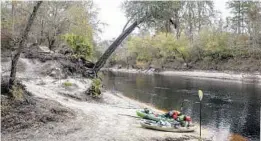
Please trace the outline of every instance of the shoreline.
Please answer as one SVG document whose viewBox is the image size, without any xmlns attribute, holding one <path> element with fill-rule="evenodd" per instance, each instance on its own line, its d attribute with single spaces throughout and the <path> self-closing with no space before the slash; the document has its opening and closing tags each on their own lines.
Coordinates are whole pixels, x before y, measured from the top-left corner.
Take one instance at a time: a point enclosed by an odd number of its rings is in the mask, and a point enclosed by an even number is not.
<svg viewBox="0 0 261 141">
<path fill-rule="evenodd" d="M 74 96 L 80 96 L 78 94 L 86 90 L 90 85 L 91 79 L 76 79 L 70 78 L 58 80 L 50 77 L 46 77 L 39 80 L 23 80 L 22 83 L 26 86 L 26 90 L 30 92 L 35 98 L 44 98 L 46 102 L 53 100 L 57 102 L 62 106 L 70 109 L 75 112 L 75 119 L 67 120 L 65 123 L 61 122 L 49 122 L 37 128 L 41 132 L 35 132 L 36 128 L 28 128 L 25 130 L 20 130 L 17 132 L 10 132 L 2 136 L 2 140 L 18 140 L 25 137 L 28 140 L 37 140 L 41 141 L 48 140 L 54 140 L 58 138 L 65 141 L 74 140 L 96 140 L 98 136 L 100 140 L 124 140 L 127 138 L 131 140 L 142 140 L 147 141 L 151 140 L 164 141 L 168 139 L 179 140 L 185 139 L 188 140 L 197 140 L 199 136 L 199 132 L 198 125 L 195 132 L 185 133 L 162 132 L 143 128 L 140 125 L 140 119 L 135 118 L 137 109 L 141 109 L 147 107 L 159 113 L 165 112 L 149 104 L 126 97 L 122 93 L 105 90 L 102 93 L 102 101 L 98 102 L 87 100 L 79 100 L 63 94 L 64 93 Z M 213 136 L 213 132 L 211 132 L 207 129 L 202 129 L 202 137 L 206 140 L 210 140 Z M 74 84 L 71 89 L 63 87 L 63 83 L 68 81 Z M 68 131 L 72 131 L 69 134 Z"/>
<path fill-rule="evenodd" d="M 198 70 L 188 71 L 170 70 L 162 71 L 156 72 L 156 71 L 152 69 L 148 70 L 128 69 L 122 68 L 124 69 L 110 68 L 106 68 L 102 70 L 105 71 L 117 72 L 126 73 L 135 73 L 151 75 L 157 74 L 161 75 L 170 76 L 182 76 L 200 78 L 215 79 L 226 80 L 230 80 L 246 82 L 252 82 L 261 83 L 261 74 L 260 72 L 250 73 L 245 73 L 241 72 L 241 73 L 230 71 L 222 71 L 224 72 L 218 71 L 210 71 Z"/>
</svg>

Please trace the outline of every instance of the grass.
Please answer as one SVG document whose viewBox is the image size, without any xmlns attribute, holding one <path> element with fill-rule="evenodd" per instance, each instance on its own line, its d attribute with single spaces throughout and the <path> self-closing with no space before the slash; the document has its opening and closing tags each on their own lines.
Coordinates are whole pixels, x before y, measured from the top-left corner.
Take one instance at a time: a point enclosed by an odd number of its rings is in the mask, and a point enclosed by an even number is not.
<svg viewBox="0 0 261 141">
<path fill-rule="evenodd" d="M 23 100 L 24 98 L 24 91 L 22 87 L 23 86 L 17 85 L 13 86 L 13 87 L 11 91 L 12 97 L 13 95 L 14 100 Z"/>
<path fill-rule="evenodd" d="M 73 86 L 72 85 L 72 83 L 67 81 L 62 84 L 67 87 Z"/>
</svg>

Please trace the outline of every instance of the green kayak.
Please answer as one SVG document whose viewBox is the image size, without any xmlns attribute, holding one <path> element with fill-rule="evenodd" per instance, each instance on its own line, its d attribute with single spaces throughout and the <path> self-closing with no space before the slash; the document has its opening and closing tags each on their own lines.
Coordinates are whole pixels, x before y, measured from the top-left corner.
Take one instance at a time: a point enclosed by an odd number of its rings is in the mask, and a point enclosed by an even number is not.
<svg viewBox="0 0 261 141">
<path fill-rule="evenodd" d="M 139 117 L 146 119 L 149 119 L 155 121 L 160 121 L 161 120 L 166 121 L 170 121 L 170 122 L 174 121 L 174 119 L 166 118 L 161 115 L 156 114 L 152 112 L 146 112 L 143 110 L 137 110 L 136 113 Z"/>
</svg>

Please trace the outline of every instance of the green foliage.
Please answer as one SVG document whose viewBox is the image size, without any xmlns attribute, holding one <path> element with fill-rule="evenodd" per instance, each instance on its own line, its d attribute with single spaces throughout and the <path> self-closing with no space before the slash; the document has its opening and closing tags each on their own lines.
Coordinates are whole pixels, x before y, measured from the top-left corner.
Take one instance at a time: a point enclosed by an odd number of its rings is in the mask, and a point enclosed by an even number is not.
<svg viewBox="0 0 261 141">
<path fill-rule="evenodd" d="M 74 53 L 77 57 L 83 57 L 87 59 L 90 59 L 92 56 L 93 51 L 93 47 L 91 42 L 87 37 L 74 34 L 66 34 L 62 36 L 62 40 L 63 38 L 69 46 L 73 49 Z"/>
<path fill-rule="evenodd" d="M 201 57 L 210 57 L 213 59 L 225 59 L 233 56 L 229 47 L 229 33 L 225 33 L 225 32 L 220 33 L 215 31 L 207 30 L 202 30 L 199 34 L 199 35 L 194 44 L 199 47 L 202 52 L 203 52 L 203 56 Z"/>
<path fill-rule="evenodd" d="M 179 32 L 182 30 L 185 30 L 191 32 L 190 29 L 194 31 L 201 29 L 203 25 L 208 25 L 210 24 L 214 14 L 214 1 L 125 1 L 122 6 L 126 15 L 127 19 L 133 20 L 138 20 L 144 17 L 148 18 L 140 25 L 146 28 L 145 31 L 149 28 L 153 29 L 157 31 L 173 33 L 174 32 Z M 179 33 L 175 36 L 179 37 Z M 194 33 L 189 33 L 192 34 Z"/>
<path fill-rule="evenodd" d="M 72 83 L 67 81 L 62 84 L 67 87 L 73 86 L 72 85 Z"/>
<path fill-rule="evenodd" d="M 97 78 L 93 79 L 92 80 L 91 86 L 88 90 L 88 94 L 95 98 L 100 96 L 101 94 L 101 90 L 100 90 L 102 85 L 101 80 Z"/>
<path fill-rule="evenodd" d="M 92 0 L 86 0 L 84 1 L 49 1 L 43 2 L 37 13 L 36 19 L 33 24 L 28 37 L 28 42 L 31 43 L 36 42 L 42 45 L 50 47 L 50 49 L 54 49 L 59 46 L 63 43 L 59 38 L 61 35 L 73 33 L 74 34 L 86 37 L 92 45 L 94 43 L 93 36 L 97 35 L 101 32 L 100 27 L 102 23 L 98 18 L 98 8 L 94 5 Z M 17 41 L 21 34 L 21 31 L 23 31 L 28 18 L 28 13 L 31 13 L 35 2 L 27 1 L 1 1 L 1 34 L 3 35 L 3 31 L 10 34 L 13 40 L 13 41 Z M 15 45 L 9 45 L 7 40 L 1 38 L 1 40 L 6 41 L 1 45 L 11 46 Z"/>
<path fill-rule="evenodd" d="M 158 33 L 153 37 L 146 35 L 142 37 L 135 36 L 130 38 L 127 42 L 126 44 L 128 52 L 127 54 L 132 58 L 136 59 L 136 64 L 138 68 L 143 68 L 147 66 L 152 63 L 154 66 L 153 62 L 163 62 L 167 60 L 170 61 L 176 58 L 178 58 L 186 62 L 188 60 L 189 56 L 189 47 L 188 43 L 189 43 L 188 39 L 182 36 L 180 40 L 177 40 L 174 36 L 174 35 L 167 33 Z M 160 61 L 155 61 L 157 60 L 162 60 Z"/>
<path fill-rule="evenodd" d="M 165 21 L 170 19 L 172 15 L 176 5 L 175 6 L 175 2 L 167 1 L 127 1 L 122 4 L 125 11 L 126 15 L 128 19 L 137 20 L 141 19 L 141 18 L 145 17 L 149 18 L 144 24 L 145 26 L 150 27 L 155 26 L 160 22 Z M 150 15 L 150 17 L 148 17 L 146 16 Z"/>
<path fill-rule="evenodd" d="M 71 21 L 73 21 L 73 24 L 70 25 L 69 33 L 72 33 L 78 35 L 87 37 L 88 39 L 92 39 L 93 37 L 92 33 L 94 32 L 94 31 L 91 24 L 91 15 L 86 14 L 91 12 L 85 9 L 87 9 L 88 1 L 86 1 L 78 4 L 78 3 L 71 6 L 68 10 L 68 19 Z M 87 7 L 84 7 L 85 6 Z"/>
<path fill-rule="evenodd" d="M 113 56 L 114 64 L 122 64 L 123 61 L 126 64 L 134 66 L 136 68 L 140 68 L 142 69 L 152 67 L 160 68 L 166 64 L 166 63 L 177 62 L 180 64 L 186 63 L 187 68 L 189 63 L 194 63 L 198 61 L 203 60 L 212 63 L 218 61 L 226 61 L 232 58 L 248 57 L 260 58 L 260 49 L 247 47 L 248 43 L 248 38 L 246 35 L 236 36 L 232 33 L 226 32 L 219 32 L 215 30 L 209 29 L 204 29 L 195 36 L 194 41 L 190 42 L 189 38 L 182 34 L 179 39 L 175 38 L 175 35 L 168 33 L 162 33 L 160 32 L 153 36 L 148 35 L 138 36 L 131 36 L 124 45 L 126 47 L 124 52 L 122 50 Z M 125 57 L 118 57 L 123 56 Z"/>
<path fill-rule="evenodd" d="M 23 86 L 18 85 L 14 85 L 11 90 L 12 98 L 13 96 L 14 100 L 24 100 L 24 91 L 22 87 Z"/>
</svg>

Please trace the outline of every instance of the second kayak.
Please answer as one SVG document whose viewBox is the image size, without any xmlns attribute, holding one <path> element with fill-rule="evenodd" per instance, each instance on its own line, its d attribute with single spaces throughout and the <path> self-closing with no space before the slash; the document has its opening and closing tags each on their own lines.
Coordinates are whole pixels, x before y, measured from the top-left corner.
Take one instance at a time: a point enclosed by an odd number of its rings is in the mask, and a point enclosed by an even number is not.
<svg viewBox="0 0 261 141">
<path fill-rule="evenodd" d="M 155 130 L 163 131 L 168 132 L 191 132 L 195 131 L 196 127 L 195 126 L 187 127 L 176 126 L 167 122 L 165 122 L 165 124 L 160 123 L 163 121 L 156 122 L 151 120 L 144 120 L 140 122 L 140 123 L 143 128 L 147 128 Z"/>
</svg>

